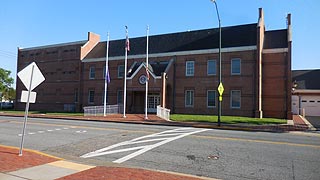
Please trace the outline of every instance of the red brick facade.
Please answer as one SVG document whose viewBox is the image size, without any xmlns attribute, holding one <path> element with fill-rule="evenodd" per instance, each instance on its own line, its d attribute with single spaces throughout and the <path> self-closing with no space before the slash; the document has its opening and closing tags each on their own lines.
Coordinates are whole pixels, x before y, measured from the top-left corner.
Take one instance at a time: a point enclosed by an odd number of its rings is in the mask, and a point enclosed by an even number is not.
<svg viewBox="0 0 320 180">
<path fill-rule="evenodd" d="M 271 32 L 265 35 L 263 13 L 261 8 L 259 22 L 256 27 L 257 37 L 256 45 L 251 45 L 236 47 L 222 48 L 222 80 L 224 87 L 222 107 L 222 115 L 235 115 L 235 116 L 292 118 L 291 111 L 291 67 L 291 42 L 290 37 L 284 47 L 279 47 L 268 44 L 267 38 L 285 32 L 291 33 L 289 29 L 278 32 Z M 30 110 L 59 111 L 81 111 L 84 106 L 103 105 L 104 88 L 105 44 L 101 43 L 98 35 L 90 33 L 87 41 L 23 49 L 18 50 L 18 72 L 32 61 L 36 62 L 46 78 L 45 82 L 35 89 L 38 94 L 36 103 L 30 106 Z M 171 109 L 171 113 L 194 114 L 217 114 L 218 93 L 217 89 L 219 73 L 218 52 L 216 48 L 210 49 L 176 51 L 150 54 L 149 62 L 156 64 L 166 63 L 165 74 L 166 72 L 165 89 L 162 84 L 161 72 L 155 70 L 149 81 L 149 94 L 158 105 L 165 96 L 165 107 Z M 128 53 L 128 70 L 132 67 L 136 66 L 128 77 L 127 86 L 127 113 L 144 113 L 145 86 L 139 83 L 140 76 L 146 73 L 142 62 L 146 61 L 143 55 L 132 55 Z M 114 55 L 110 57 L 109 66 L 111 81 L 108 85 L 108 104 L 115 104 L 122 103 L 124 78 L 119 76 L 119 66 L 124 66 L 124 57 Z M 240 64 L 240 73 L 232 74 L 232 59 L 237 59 Z M 208 75 L 208 60 L 215 60 L 215 75 Z M 186 76 L 186 64 L 189 60 L 193 62 L 193 75 Z M 208 107 L 208 94 L 215 90 L 215 99 L 213 107 Z M 17 100 L 20 96 L 21 90 L 25 89 L 19 79 L 17 85 Z M 231 92 L 241 96 L 237 99 L 232 103 Z M 186 98 L 189 94 L 192 98 L 192 105 L 188 105 Z M 17 102 L 16 109 L 23 109 L 25 104 Z M 237 107 L 232 107 L 234 102 Z M 91 92 L 91 99 L 88 97 Z"/>
</svg>

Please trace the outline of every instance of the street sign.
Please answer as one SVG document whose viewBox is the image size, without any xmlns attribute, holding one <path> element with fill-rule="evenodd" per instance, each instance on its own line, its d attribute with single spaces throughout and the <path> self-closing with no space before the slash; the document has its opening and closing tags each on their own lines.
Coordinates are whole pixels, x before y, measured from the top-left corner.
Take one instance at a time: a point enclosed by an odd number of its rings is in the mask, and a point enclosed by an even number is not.
<svg viewBox="0 0 320 180">
<path fill-rule="evenodd" d="M 28 91 L 24 91 L 24 89 L 21 94 L 21 102 L 23 102 L 27 103 L 28 101 Z M 36 99 L 36 92 L 30 92 L 29 102 L 31 103 L 35 103 Z"/>
<path fill-rule="evenodd" d="M 37 93 L 33 92 L 31 91 L 45 80 L 45 79 L 43 75 L 38 67 L 35 62 L 33 62 L 23 69 L 17 74 L 20 79 L 28 91 L 22 91 L 21 100 L 21 102 L 26 102 L 26 105 L 24 119 L 22 134 L 22 137 L 20 145 L 19 156 L 22 156 L 24 140 L 26 128 L 27 123 L 29 106 L 30 102 L 33 103 L 35 102 L 36 94 Z"/>
<path fill-rule="evenodd" d="M 30 64 L 18 73 L 18 76 L 26 88 L 31 91 L 44 81 L 45 79 L 43 75 L 38 67 L 35 62 L 33 62 Z M 32 72 L 32 68 L 33 70 L 32 80 L 31 77 L 30 79 Z M 32 82 L 31 86 L 30 83 L 30 82 Z M 31 88 L 31 89 L 28 88 L 32 87 Z"/>
<path fill-rule="evenodd" d="M 218 91 L 220 96 L 222 96 L 223 92 L 224 92 L 224 88 L 222 82 L 221 82 L 218 87 Z"/>
</svg>

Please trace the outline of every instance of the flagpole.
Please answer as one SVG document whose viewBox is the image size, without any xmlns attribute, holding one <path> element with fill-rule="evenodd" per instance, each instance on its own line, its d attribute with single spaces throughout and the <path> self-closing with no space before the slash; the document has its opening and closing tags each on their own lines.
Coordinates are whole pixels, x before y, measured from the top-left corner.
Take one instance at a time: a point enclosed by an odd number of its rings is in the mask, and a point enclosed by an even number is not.
<svg viewBox="0 0 320 180">
<path fill-rule="evenodd" d="M 107 78 L 109 78 L 107 74 L 109 73 L 108 65 L 109 47 L 109 31 L 107 34 L 106 50 L 106 58 L 105 73 L 105 83 L 104 98 L 104 116 L 106 116 L 106 110 L 107 96 L 108 80 Z"/>
<path fill-rule="evenodd" d="M 147 77 L 145 91 L 146 91 L 145 96 L 145 120 L 149 119 L 148 118 L 148 83 L 149 79 L 148 72 L 149 74 L 148 70 L 149 71 L 148 65 L 149 67 L 148 58 L 149 42 L 149 26 L 147 26 L 146 39 L 147 37 L 146 48 L 146 69 Z"/>
<path fill-rule="evenodd" d="M 129 48 L 128 45 L 129 45 L 128 42 L 129 44 L 128 39 L 129 41 L 128 36 L 128 28 L 129 27 L 125 26 L 126 30 L 126 37 L 125 52 L 125 63 L 124 67 L 125 65 L 124 70 L 124 91 L 123 102 L 124 100 L 123 107 L 123 118 L 126 118 L 126 93 L 127 87 L 126 89 L 127 81 L 127 57 L 128 53 L 127 55 L 129 49 L 127 48 Z"/>
</svg>

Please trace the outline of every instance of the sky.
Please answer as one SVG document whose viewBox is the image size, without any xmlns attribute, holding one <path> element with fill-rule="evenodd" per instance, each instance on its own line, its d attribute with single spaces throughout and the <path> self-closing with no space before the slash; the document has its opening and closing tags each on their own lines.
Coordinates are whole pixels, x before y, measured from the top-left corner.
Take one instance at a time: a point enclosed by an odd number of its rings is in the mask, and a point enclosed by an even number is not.
<svg viewBox="0 0 320 180">
<path fill-rule="evenodd" d="M 150 29 L 150 35 L 164 34 L 169 33 L 180 32 L 218 27 L 218 23 L 216 11 L 213 3 L 209 0 L 162 0 L 160 1 L 148 0 L 38 0 L 0 0 L 0 38 L 2 42 L 0 45 L 0 67 L 11 71 L 14 79 L 16 78 L 17 48 L 25 48 L 78 41 L 87 40 L 87 32 L 93 32 L 101 35 L 101 41 L 106 41 L 108 31 L 110 34 L 110 40 L 121 39 L 125 38 L 125 26 L 128 26 L 129 33 L 129 37 L 140 37 L 146 35 L 146 26 L 149 25 Z M 286 17 L 288 13 L 292 13 L 292 38 L 293 42 L 292 63 L 292 69 L 320 69 L 320 59 L 317 54 L 320 49 L 320 36 L 319 32 L 320 28 L 320 0 L 217 0 L 218 7 L 222 26 L 229 26 L 254 23 L 257 23 L 258 17 L 258 8 L 263 8 L 264 12 L 266 30 L 286 29 Z"/>
</svg>

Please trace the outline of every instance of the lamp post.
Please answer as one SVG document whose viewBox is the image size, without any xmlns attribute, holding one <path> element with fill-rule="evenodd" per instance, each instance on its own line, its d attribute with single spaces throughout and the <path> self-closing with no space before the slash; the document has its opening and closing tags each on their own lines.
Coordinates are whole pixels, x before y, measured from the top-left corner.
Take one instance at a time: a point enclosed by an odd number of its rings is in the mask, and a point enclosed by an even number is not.
<svg viewBox="0 0 320 180">
<path fill-rule="evenodd" d="M 221 105 L 222 99 L 223 87 L 222 83 L 221 66 L 221 22 L 219 14 L 218 7 L 216 1 L 217 0 L 209 0 L 215 4 L 216 12 L 217 12 L 217 16 L 219 24 L 219 86 L 218 88 L 219 92 L 219 96 L 218 111 L 218 126 L 220 126 L 221 122 Z M 221 92 L 219 89 L 222 89 Z"/>
</svg>

